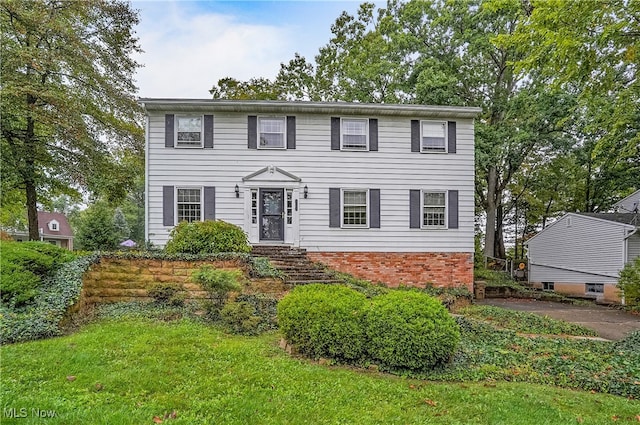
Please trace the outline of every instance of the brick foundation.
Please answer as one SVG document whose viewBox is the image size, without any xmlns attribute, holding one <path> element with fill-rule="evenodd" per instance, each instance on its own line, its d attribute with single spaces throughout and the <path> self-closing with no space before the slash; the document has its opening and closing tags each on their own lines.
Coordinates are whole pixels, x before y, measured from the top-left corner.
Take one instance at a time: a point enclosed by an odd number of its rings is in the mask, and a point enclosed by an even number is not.
<svg viewBox="0 0 640 425">
<path fill-rule="evenodd" d="M 378 252 L 307 252 L 308 257 L 312 260 L 319 262 L 339 271 L 351 274 L 360 278 L 376 282 L 381 282 L 391 287 L 402 285 L 423 287 L 428 284 L 439 287 L 454 287 L 463 286 L 473 292 L 473 253 L 400 253 Z"/>
</svg>

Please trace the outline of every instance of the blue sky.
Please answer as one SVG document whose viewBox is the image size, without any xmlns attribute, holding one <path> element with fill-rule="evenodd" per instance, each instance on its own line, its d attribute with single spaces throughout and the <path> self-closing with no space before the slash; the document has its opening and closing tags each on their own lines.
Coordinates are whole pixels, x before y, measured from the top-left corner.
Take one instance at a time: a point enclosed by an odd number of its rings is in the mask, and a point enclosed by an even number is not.
<svg viewBox="0 0 640 425">
<path fill-rule="evenodd" d="M 325 45 L 331 37 L 330 27 L 343 10 L 355 15 L 361 1 L 351 1 L 151 1 L 139 0 L 133 2 L 133 7 L 140 10 L 140 24 L 136 30 L 144 53 L 136 60 L 145 65 L 136 76 L 140 97 L 210 98 L 208 91 L 219 79 L 228 76 L 244 80 L 254 77 L 273 78 L 278 72 L 280 63 L 289 61 L 297 52 L 311 60 L 321 46 Z"/>
</svg>

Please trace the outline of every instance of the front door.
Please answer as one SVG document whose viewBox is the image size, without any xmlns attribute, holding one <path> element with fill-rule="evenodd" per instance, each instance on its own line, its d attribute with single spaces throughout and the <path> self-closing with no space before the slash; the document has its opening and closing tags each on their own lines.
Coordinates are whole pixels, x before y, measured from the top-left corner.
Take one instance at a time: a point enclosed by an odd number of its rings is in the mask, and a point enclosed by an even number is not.
<svg viewBox="0 0 640 425">
<path fill-rule="evenodd" d="M 260 241 L 284 241 L 284 189 L 260 189 Z"/>
</svg>

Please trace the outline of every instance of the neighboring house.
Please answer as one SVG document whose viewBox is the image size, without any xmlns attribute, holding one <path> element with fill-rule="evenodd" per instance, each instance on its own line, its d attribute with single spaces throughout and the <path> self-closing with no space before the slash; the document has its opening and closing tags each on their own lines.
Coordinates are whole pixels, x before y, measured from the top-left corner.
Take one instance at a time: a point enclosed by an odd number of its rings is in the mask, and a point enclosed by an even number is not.
<svg viewBox="0 0 640 425">
<path fill-rule="evenodd" d="M 613 207 L 614 211 L 622 213 L 638 213 L 640 208 L 640 190 L 637 191 L 617 202 Z"/>
<path fill-rule="evenodd" d="M 53 212 L 46 212 L 38 211 L 38 228 L 41 241 L 48 242 L 57 246 L 71 250 L 73 249 L 73 233 L 71 228 L 65 215 L 61 213 Z M 8 230 L 7 233 L 12 236 L 15 240 L 20 242 L 28 240 L 28 232 L 25 230 Z"/>
<path fill-rule="evenodd" d="M 537 287 L 547 290 L 553 290 L 560 293 L 591 297 L 604 301 L 620 302 L 620 296 L 617 286 L 619 272 L 625 264 L 640 256 L 640 215 L 631 213 L 569 213 L 544 229 L 527 242 L 529 262 L 529 281 Z"/>
<path fill-rule="evenodd" d="M 180 221 L 220 219 L 242 227 L 253 244 L 283 244 L 305 248 L 312 259 L 359 276 L 393 285 L 406 284 L 465 285 L 471 289 L 474 245 L 474 118 L 480 112 L 478 108 L 408 105 L 259 101 L 140 99 L 147 113 L 146 142 L 146 238 L 159 247 L 165 244 L 173 227 Z"/>
</svg>

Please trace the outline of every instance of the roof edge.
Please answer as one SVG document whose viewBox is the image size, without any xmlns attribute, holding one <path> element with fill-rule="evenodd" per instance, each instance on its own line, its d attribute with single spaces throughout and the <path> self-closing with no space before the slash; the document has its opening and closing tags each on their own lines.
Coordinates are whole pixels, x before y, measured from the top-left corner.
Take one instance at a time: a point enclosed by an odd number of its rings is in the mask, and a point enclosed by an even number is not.
<svg viewBox="0 0 640 425">
<path fill-rule="evenodd" d="M 635 230 L 637 226 L 600 218 L 571 212 L 565 214 L 549 225 L 541 230 L 532 237 L 524 243 L 528 246 L 529 242 L 536 238 L 536 237 L 555 225 L 565 218 L 569 216 L 579 217 L 594 220 L 601 222 L 622 226 L 627 228 L 630 230 Z"/>
<path fill-rule="evenodd" d="M 418 116 L 422 115 L 441 116 L 450 116 L 460 118 L 475 118 L 481 113 L 482 109 L 477 107 L 400 104 L 382 104 L 339 102 L 282 101 L 241 100 L 195 99 L 163 98 L 139 98 L 138 102 L 148 111 L 169 111 L 177 109 L 194 112 L 215 110 L 221 112 L 284 112 L 331 113 L 358 114 L 374 113 L 378 115 L 401 116 Z"/>
</svg>

